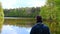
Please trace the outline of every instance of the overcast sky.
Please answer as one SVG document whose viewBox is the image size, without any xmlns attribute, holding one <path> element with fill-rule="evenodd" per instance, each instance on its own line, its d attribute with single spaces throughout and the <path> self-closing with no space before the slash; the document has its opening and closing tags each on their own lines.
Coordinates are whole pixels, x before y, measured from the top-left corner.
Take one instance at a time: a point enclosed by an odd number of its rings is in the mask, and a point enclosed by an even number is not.
<svg viewBox="0 0 60 34">
<path fill-rule="evenodd" d="M 2 6 L 5 10 L 5 8 L 8 9 L 13 8 L 24 7 L 40 7 L 45 5 L 46 1 L 47 0 L 0 0 L 1 3 L 2 1 Z"/>
</svg>

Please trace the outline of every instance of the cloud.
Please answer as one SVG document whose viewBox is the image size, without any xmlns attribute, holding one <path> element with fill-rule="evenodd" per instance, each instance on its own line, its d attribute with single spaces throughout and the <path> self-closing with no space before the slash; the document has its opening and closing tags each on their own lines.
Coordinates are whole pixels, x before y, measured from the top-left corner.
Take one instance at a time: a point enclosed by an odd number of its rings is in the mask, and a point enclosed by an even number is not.
<svg viewBox="0 0 60 34">
<path fill-rule="evenodd" d="M 14 4 L 16 4 L 16 0 L 1 0 L 3 8 L 8 8 L 9 9 L 10 8 L 14 8 Z"/>
<path fill-rule="evenodd" d="M 9 8 L 7 9 L 13 8 L 24 7 L 40 7 L 45 5 L 46 0 L 0 0 L 2 3 L 3 8 Z"/>
</svg>

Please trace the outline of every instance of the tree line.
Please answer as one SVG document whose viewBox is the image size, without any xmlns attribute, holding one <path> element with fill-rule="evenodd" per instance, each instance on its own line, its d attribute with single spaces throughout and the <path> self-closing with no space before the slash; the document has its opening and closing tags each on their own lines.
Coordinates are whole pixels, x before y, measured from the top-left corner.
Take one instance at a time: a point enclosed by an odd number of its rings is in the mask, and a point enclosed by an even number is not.
<svg viewBox="0 0 60 34">
<path fill-rule="evenodd" d="M 5 17 L 34 17 L 39 14 L 40 10 L 40 7 L 35 7 L 37 8 L 33 7 L 29 7 L 31 8 L 27 7 L 25 8 L 20 8 L 8 9 L 4 9 L 4 13 Z"/>
</svg>

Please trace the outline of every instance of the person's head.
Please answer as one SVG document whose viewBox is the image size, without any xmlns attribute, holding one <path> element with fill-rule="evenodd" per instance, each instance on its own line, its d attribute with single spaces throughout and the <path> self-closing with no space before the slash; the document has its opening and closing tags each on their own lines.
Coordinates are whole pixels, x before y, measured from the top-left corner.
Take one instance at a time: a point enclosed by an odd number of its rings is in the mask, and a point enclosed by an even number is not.
<svg viewBox="0 0 60 34">
<path fill-rule="evenodd" d="M 36 18 L 37 22 L 38 24 L 38 22 L 42 23 L 42 17 L 41 16 L 37 16 Z"/>
</svg>

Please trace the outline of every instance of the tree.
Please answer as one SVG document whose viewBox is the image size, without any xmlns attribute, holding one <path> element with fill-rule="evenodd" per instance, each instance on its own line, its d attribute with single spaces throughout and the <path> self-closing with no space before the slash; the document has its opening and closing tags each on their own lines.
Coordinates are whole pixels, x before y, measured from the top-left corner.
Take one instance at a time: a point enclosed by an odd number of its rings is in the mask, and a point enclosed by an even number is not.
<svg viewBox="0 0 60 34">
<path fill-rule="evenodd" d="M 60 18 L 60 0 L 47 0 L 46 4 L 43 8 L 42 6 L 41 9 L 40 15 L 44 18 L 42 19 L 49 20 L 46 22 L 50 22 L 50 24 L 48 24 L 50 28 L 51 25 L 51 28 L 52 26 L 51 31 L 53 30 L 57 32 L 57 30 L 55 29 L 60 28 L 57 26 L 59 26 Z M 58 30 L 59 30 L 60 29 L 58 29 Z M 57 33 L 56 32 L 56 34 L 57 34 Z"/>
<path fill-rule="evenodd" d="M 0 4 L 0 30 L 1 30 L 3 22 L 4 22 L 4 15 L 3 10 L 1 5 L 1 1 Z"/>
</svg>

